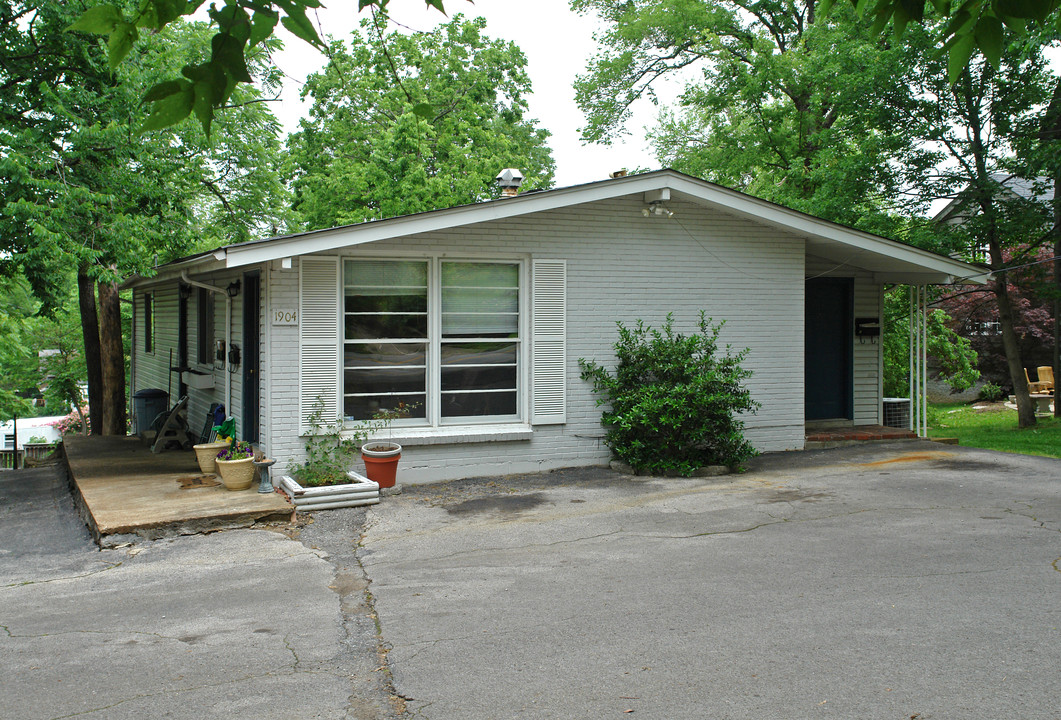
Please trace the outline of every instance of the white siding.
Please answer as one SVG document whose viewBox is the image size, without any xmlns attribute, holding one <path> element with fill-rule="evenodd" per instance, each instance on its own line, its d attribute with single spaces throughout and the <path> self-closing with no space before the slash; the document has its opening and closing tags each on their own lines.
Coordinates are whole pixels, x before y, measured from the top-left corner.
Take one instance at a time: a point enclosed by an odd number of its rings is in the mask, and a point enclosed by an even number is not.
<svg viewBox="0 0 1061 720">
<path fill-rule="evenodd" d="M 749 439 L 762 451 L 801 449 L 804 443 L 803 358 L 804 240 L 691 204 L 670 202 L 674 218 L 643 217 L 641 197 L 613 200 L 351 248 L 349 255 L 446 254 L 451 256 L 546 258 L 567 260 L 567 423 L 535 428 L 531 440 L 405 445 L 399 480 L 412 483 L 486 474 L 528 472 L 575 465 L 602 464 L 609 459 L 594 395 L 579 375 L 579 357 L 613 365 L 617 319 L 629 324 L 639 319 L 657 327 L 673 311 L 679 331 L 694 330 L 701 309 L 717 321 L 726 320 L 721 339 L 735 348 L 751 348 L 745 366 L 755 373 L 747 384 L 763 409 L 746 419 Z M 268 403 L 271 413 L 270 450 L 284 469 L 303 458 L 304 440 L 298 437 L 298 327 L 273 325 L 269 328 L 271 364 Z M 288 271 L 275 262 L 268 272 L 270 307 L 298 307 L 298 261 Z"/>
<path fill-rule="evenodd" d="M 147 388 L 158 388 L 170 391 L 170 404 L 177 400 L 179 377 L 177 373 L 169 374 L 171 352 L 173 365 L 177 365 L 179 356 L 178 335 L 178 283 L 174 280 L 134 290 L 135 316 L 133 357 L 134 367 L 132 392 Z M 242 364 L 230 373 L 226 362 L 199 363 L 197 354 L 198 328 L 197 306 L 198 294 L 194 289 L 188 300 L 188 362 L 191 369 L 214 375 L 213 389 L 188 388 L 189 403 L 188 418 L 190 436 L 196 442 L 204 426 L 210 405 L 215 402 L 225 404 L 228 415 L 237 417 L 237 435 L 242 433 Z M 155 340 L 152 354 L 143 351 L 143 295 L 148 292 L 155 294 Z M 214 302 L 214 340 L 226 339 L 227 295 L 216 294 Z M 242 292 L 232 301 L 231 322 L 231 344 L 242 348 Z M 191 276 L 195 281 L 223 288 L 242 277 L 243 269 L 239 271 Z M 266 427 L 264 418 L 266 399 L 263 382 L 261 428 Z M 263 375 L 265 371 L 266 349 L 264 334 L 261 347 Z M 262 305 L 264 314 L 267 283 L 263 271 Z M 231 402 L 226 402 L 226 384 L 231 381 Z M 226 357 L 230 347 L 226 345 Z"/>
<path fill-rule="evenodd" d="M 178 354 L 178 287 L 176 282 L 169 282 L 141 290 L 136 290 L 133 295 L 134 321 L 132 354 L 133 374 L 130 396 L 130 409 L 136 408 L 131 396 L 138 390 L 153 388 L 167 390 L 174 396 L 178 391 L 176 374 L 171 379 L 169 372 L 171 351 L 176 365 Z M 144 298 L 147 293 L 154 296 L 153 318 L 154 332 L 152 351 L 147 353 L 144 349 L 145 329 Z M 133 417 L 132 428 L 137 428 L 137 420 Z"/>
<path fill-rule="evenodd" d="M 268 351 L 263 350 L 262 367 L 262 404 L 266 414 L 266 421 L 262 429 L 262 437 L 269 455 L 279 459 L 277 471 L 286 471 L 291 460 L 302 455 L 304 446 L 299 437 L 299 399 L 298 378 L 299 328 L 297 324 L 285 325 L 275 324 L 267 320 Z M 265 317 L 270 318 L 273 310 L 298 310 L 299 260 L 295 257 L 292 269 L 283 270 L 279 261 L 271 263 L 263 272 L 263 304 L 266 308 Z"/>
</svg>

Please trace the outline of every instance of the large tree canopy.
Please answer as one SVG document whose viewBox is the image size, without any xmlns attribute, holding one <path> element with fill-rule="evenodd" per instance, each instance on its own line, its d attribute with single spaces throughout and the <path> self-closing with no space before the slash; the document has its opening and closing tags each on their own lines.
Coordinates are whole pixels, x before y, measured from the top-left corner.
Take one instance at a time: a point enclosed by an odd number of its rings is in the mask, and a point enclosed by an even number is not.
<svg viewBox="0 0 1061 720">
<path fill-rule="evenodd" d="M 652 94 L 652 84 L 665 76 L 681 76 L 687 83 L 676 107 L 663 110 L 659 124 L 650 134 L 661 163 L 827 219 L 880 232 L 892 230 L 888 214 L 903 197 L 900 189 L 907 178 L 931 162 L 931 156 L 918 148 L 903 127 L 910 65 L 906 56 L 869 35 L 850 9 L 825 16 L 815 13 L 815 3 L 771 0 L 573 0 L 576 10 L 597 12 L 608 24 L 598 39 L 602 48 L 576 85 L 578 102 L 588 116 L 583 135 L 589 141 L 607 141 L 621 132 L 634 102 Z"/>
<path fill-rule="evenodd" d="M 551 186 L 554 165 L 546 142 L 549 134 L 525 116 L 530 85 L 523 53 L 513 44 L 484 36 L 485 20 L 466 20 L 459 16 L 429 33 L 383 33 L 382 18 L 365 21 L 347 44 L 332 42 L 326 69 L 308 79 L 302 95 L 314 99 L 310 115 L 290 139 L 292 185 L 296 194 L 296 209 L 311 229 L 471 203 L 497 195 L 492 180 L 502 168 L 517 167 L 526 175 L 528 188 Z"/>
<path fill-rule="evenodd" d="M 209 33 L 202 25 L 180 25 L 165 38 L 148 37 L 133 46 L 129 60 L 113 73 L 97 40 L 64 31 L 79 11 L 64 4 L 38 0 L 0 1 L 0 112 L 4 113 L 0 142 L 0 272 L 24 274 L 47 315 L 63 305 L 76 272 L 95 431 L 124 433 L 124 370 L 116 281 L 131 272 L 149 274 L 154 264 L 191 250 L 200 242 L 245 238 L 263 225 L 270 229 L 283 219 L 286 197 L 276 169 L 279 146 L 276 122 L 251 87 L 240 91 L 241 108 L 223 118 L 225 126 L 210 143 L 197 123 L 185 123 L 178 128 L 141 135 L 138 131 L 143 91 L 190 56 L 204 53 Z"/>
<path fill-rule="evenodd" d="M 154 105 L 143 124 L 144 129 L 159 129 L 177 124 L 194 113 L 209 136 L 216 110 L 228 107 L 237 88 L 253 82 L 251 54 L 272 36 L 278 23 L 303 40 L 323 50 L 324 46 L 307 12 L 322 6 L 319 0 L 226 0 L 219 6 L 211 2 L 208 12 L 211 25 L 217 28 L 209 43 L 210 55 L 184 65 L 175 78 L 175 68 L 170 69 L 171 76 L 154 84 L 144 97 Z M 134 49 L 142 31 L 157 33 L 197 12 L 204 0 L 140 0 L 129 2 L 96 3 L 71 20 L 70 30 L 107 36 L 107 56 L 110 67 L 115 69 Z M 357 10 L 368 8 L 386 9 L 390 0 L 357 0 Z M 426 0 L 426 6 L 443 11 L 443 0 Z M 351 12 L 355 11 L 353 0 L 349 2 Z"/>
<path fill-rule="evenodd" d="M 935 25 L 940 49 L 947 54 L 947 73 L 951 82 L 955 82 L 978 49 L 996 69 L 1000 64 L 1007 43 L 1006 28 L 1019 33 L 1025 32 L 1030 23 L 1046 24 L 1061 5 L 1061 0 L 915 0 L 850 0 L 850 4 L 862 15 L 872 20 L 872 34 L 880 34 L 890 23 L 895 38 L 900 38 L 911 23 Z M 827 12 L 836 4 L 836 0 L 820 0 L 821 11 Z"/>
<path fill-rule="evenodd" d="M 286 197 L 277 169 L 280 146 L 278 123 L 253 89 L 239 96 L 241 106 L 224 117 L 211 143 L 194 122 L 172 130 L 141 135 L 136 130 L 142 90 L 191 55 L 203 52 L 209 36 L 204 25 L 176 26 L 167 39 L 149 38 L 138 44 L 132 58 L 113 74 L 96 42 L 62 31 L 76 14 L 59 3 L 0 1 L 0 81 L 0 109 L 4 126 L 0 138 L 0 246 L 0 268 L 22 270 L 48 313 L 63 295 L 67 269 L 88 266 L 94 279 L 116 280 L 130 272 L 150 272 L 152 265 L 183 253 L 202 243 L 247 239 L 286 221 Z M 276 75 L 263 75 L 265 85 L 276 83 Z"/>
</svg>

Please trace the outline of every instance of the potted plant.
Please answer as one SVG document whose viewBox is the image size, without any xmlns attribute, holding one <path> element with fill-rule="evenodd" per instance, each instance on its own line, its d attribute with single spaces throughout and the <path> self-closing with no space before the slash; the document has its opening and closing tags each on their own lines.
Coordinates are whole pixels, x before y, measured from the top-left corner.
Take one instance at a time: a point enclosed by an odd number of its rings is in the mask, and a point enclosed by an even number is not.
<svg viewBox="0 0 1061 720">
<path fill-rule="evenodd" d="M 200 469 L 205 473 L 217 473 L 216 459 L 218 452 L 229 447 L 235 439 L 234 418 L 229 418 L 212 428 L 216 438 L 214 442 L 198 444 L 193 446 Z"/>
<path fill-rule="evenodd" d="M 402 445 L 389 441 L 373 441 L 360 447 L 368 478 L 378 483 L 381 488 L 395 487 L 397 466 L 401 456 Z"/>
<path fill-rule="evenodd" d="M 368 478 L 378 483 L 381 488 L 395 487 L 396 482 L 396 472 L 402 449 L 401 445 L 390 440 L 371 440 L 360 447 Z M 368 431 L 378 431 L 389 427 L 394 420 L 408 417 L 416 405 L 400 402 L 395 409 L 382 409 L 373 414 L 373 420 L 368 426 Z"/>
<path fill-rule="evenodd" d="M 227 441 L 217 441 L 208 443 L 197 444 L 193 446 L 200 469 L 204 473 L 216 473 L 217 469 L 215 461 L 218 452 L 229 447 L 230 443 Z"/>
<path fill-rule="evenodd" d="M 223 483 L 228 490 L 243 490 L 249 488 L 253 481 L 255 470 L 253 463 L 255 452 L 253 446 L 247 441 L 233 441 L 231 446 L 217 453 L 215 462 Z"/>
</svg>

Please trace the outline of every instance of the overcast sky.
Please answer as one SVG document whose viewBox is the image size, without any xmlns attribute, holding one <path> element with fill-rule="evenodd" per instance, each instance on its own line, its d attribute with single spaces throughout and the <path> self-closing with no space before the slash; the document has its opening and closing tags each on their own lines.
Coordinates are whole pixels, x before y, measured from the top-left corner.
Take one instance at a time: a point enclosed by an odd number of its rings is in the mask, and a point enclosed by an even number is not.
<svg viewBox="0 0 1061 720">
<path fill-rule="evenodd" d="M 630 133 L 624 141 L 610 146 L 583 145 L 579 138 L 579 129 L 584 123 L 584 117 L 575 104 L 572 84 L 577 74 L 582 73 L 597 47 L 592 37 L 597 21 L 571 12 L 567 0 L 536 0 L 532 2 L 509 0 L 478 0 L 474 5 L 464 0 L 447 0 L 446 8 L 450 16 L 459 12 L 467 16 L 484 16 L 487 22 L 486 36 L 515 42 L 526 55 L 534 94 L 529 98 L 530 116 L 553 134 L 549 142 L 556 164 L 556 186 L 560 187 L 605 179 L 610 172 L 624 168 L 656 169 L 658 165 L 644 138 L 644 126 L 653 124 L 655 109 L 645 101 L 627 127 Z M 273 108 L 288 133 L 297 129 L 298 119 L 308 113 L 308 106 L 299 102 L 299 89 L 306 76 L 321 69 L 325 62 L 324 56 L 302 41 L 284 32 L 285 49 L 278 57 L 279 66 L 289 77 L 281 101 Z M 359 21 L 355 0 L 323 0 L 329 7 L 317 11 L 325 33 L 344 39 Z M 391 0 L 390 11 L 393 19 L 415 30 L 428 30 L 448 19 L 436 10 L 426 9 L 422 0 Z"/>
</svg>

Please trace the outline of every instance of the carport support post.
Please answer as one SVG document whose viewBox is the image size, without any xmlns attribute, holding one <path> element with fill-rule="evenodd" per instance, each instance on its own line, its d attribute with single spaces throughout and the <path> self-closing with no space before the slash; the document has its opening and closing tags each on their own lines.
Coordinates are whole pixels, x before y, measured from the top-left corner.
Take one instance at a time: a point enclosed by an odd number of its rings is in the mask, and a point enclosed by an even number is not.
<svg viewBox="0 0 1061 720">
<path fill-rule="evenodd" d="M 910 286 L 909 361 L 910 416 L 911 428 L 920 437 L 927 437 L 927 394 L 926 389 L 927 367 L 927 286 L 923 285 Z"/>
</svg>

